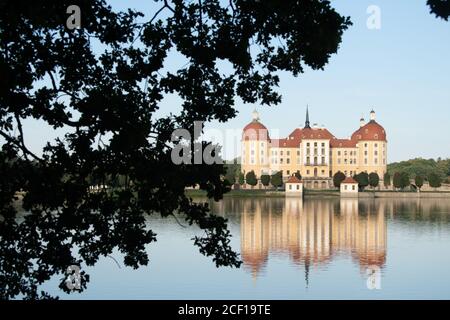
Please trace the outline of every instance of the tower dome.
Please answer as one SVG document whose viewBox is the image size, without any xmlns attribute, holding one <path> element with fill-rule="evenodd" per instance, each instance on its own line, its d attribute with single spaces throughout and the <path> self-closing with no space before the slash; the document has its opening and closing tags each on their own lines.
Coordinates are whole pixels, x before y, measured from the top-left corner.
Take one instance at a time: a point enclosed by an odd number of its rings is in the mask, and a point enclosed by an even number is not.
<svg viewBox="0 0 450 320">
<path fill-rule="evenodd" d="M 243 128 L 242 140 L 270 140 L 268 130 L 260 121 L 259 114 L 256 110 L 252 112 L 252 116 L 253 120 Z"/>
</svg>

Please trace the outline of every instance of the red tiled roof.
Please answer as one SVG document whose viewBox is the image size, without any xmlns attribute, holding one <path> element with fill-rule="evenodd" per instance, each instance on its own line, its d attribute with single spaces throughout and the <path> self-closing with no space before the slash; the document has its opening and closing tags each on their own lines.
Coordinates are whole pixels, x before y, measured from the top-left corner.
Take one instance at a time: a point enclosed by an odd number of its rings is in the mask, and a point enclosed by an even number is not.
<svg viewBox="0 0 450 320">
<path fill-rule="evenodd" d="M 353 133 L 352 137 L 352 140 L 359 141 L 361 140 L 366 141 L 366 140 L 371 141 L 386 141 L 386 133 L 383 127 L 374 120 L 371 120 L 371 121 Z"/>
<path fill-rule="evenodd" d="M 301 129 L 301 138 L 304 139 L 315 139 L 320 140 L 318 139 L 330 140 L 334 138 L 335 138 L 327 129 L 323 128 L 313 129 L 315 128 L 303 128 L 305 129 Z"/>
<path fill-rule="evenodd" d="M 270 140 L 269 134 L 267 128 L 262 124 L 258 121 L 252 121 L 252 122 L 245 126 L 243 130 L 242 139 L 243 140 Z"/>
<path fill-rule="evenodd" d="M 358 184 L 358 182 L 351 177 L 347 177 L 346 179 L 341 182 L 341 183 L 348 184 Z"/>
<path fill-rule="evenodd" d="M 271 147 L 286 148 L 298 148 L 302 140 L 307 139 L 314 139 L 321 140 L 319 139 L 329 140 L 336 139 L 327 129 L 319 128 L 321 129 L 316 129 L 296 128 L 287 138 L 281 139 L 272 139 L 271 143 Z"/>
<path fill-rule="evenodd" d="M 332 139 L 330 142 L 330 146 L 333 148 L 356 148 L 356 144 L 357 144 L 355 140 L 347 139 Z"/>
<path fill-rule="evenodd" d="M 272 139 L 271 142 L 270 146 L 272 147 L 281 148 L 298 148 L 300 144 L 300 140 L 298 140 L 286 138 L 287 139 Z"/>
<path fill-rule="evenodd" d="M 292 176 L 288 179 L 287 183 L 301 183 L 301 180 L 299 179 L 294 175 Z"/>
</svg>

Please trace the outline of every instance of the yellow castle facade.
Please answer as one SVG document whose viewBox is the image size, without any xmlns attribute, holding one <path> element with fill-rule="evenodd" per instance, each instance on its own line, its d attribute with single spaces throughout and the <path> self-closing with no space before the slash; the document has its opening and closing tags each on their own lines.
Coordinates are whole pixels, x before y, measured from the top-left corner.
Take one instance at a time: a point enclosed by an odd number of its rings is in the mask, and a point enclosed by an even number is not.
<svg viewBox="0 0 450 320">
<path fill-rule="evenodd" d="M 307 107 L 305 126 L 294 130 L 285 139 L 271 139 L 267 128 L 261 123 L 258 112 L 253 112 L 253 119 L 243 130 L 241 142 L 241 171 L 245 174 L 253 170 L 258 178 L 265 174 L 273 174 L 281 171 L 284 179 L 287 179 L 298 171 L 301 175 L 306 188 L 324 189 L 332 186 L 332 178 L 336 172 L 340 171 L 350 177 L 362 172 L 377 173 L 381 179 L 387 170 L 387 135 L 385 130 L 376 120 L 375 111 L 371 111 L 368 123 L 361 117 L 359 128 L 355 130 L 349 139 L 338 139 L 326 128 L 315 125 L 310 125 L 308 108 Z"/>
</svg>

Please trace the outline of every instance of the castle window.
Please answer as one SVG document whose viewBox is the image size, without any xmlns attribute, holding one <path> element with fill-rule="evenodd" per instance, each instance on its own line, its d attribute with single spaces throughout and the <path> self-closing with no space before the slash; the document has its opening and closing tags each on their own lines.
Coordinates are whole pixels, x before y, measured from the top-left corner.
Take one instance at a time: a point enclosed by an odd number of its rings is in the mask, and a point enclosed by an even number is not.
<svg viewBox="0 0 450 320">
<path fill-rule="evenodd" d="M 314 147 L 317 147 L 317 142 L 315 142 L 314 145 Z"/>
<path fill-rule="evenodd" d="M 321 150 L 323 155 L 324 153 L 325 155 L 325 149 L 324 148 Z"/>
<path fill-rule="evenodd" d="M 322 165 L 325 165 L 325 157 L 322 157 L 321 161 L 322 159 Z"/>
<path fill-rule="evenodd" d="M 308 141 L 307 146 L 308 147 L 310 147 L 310 143 Z"/>
<path fill-rule="evenodd" d="M 290 154 L 290 151 L 287 151 L 287 156 L 291 155 Z"/>
<path fill-rule="evenodd" d="M 290 164 L 290 159 L 288 157 L 286 160 L 287 165 L 288 164 Z"/>
<path fill-rule="evenodd" d="M 325 147 L 325 143 L 322 143 L 322 147 Z"/>
<path fill-rule="evenodd" d="M 297 156 L 300 156 L 300 151 L 298 150 L 297 152 Z"/>
<path fill-rule="evenodd" d="M 283 154 L 283 151 L 280 151 L 280 156 L 284 155 Z"/>
<path fill-rule="evenodd" d="M 290 175 L 290 170 L 287 170 L 287 175 Z"/>
<path fill-rule="evenodd" d="M 298 191 L 299 189 L 299 185 L 297 183 L 296 188 Z"/>
<path fill-rule="evenodd" d="M 339 156 L 341 156 L 341 151 L 338 151 L 337 154 Z"/>
</svg>

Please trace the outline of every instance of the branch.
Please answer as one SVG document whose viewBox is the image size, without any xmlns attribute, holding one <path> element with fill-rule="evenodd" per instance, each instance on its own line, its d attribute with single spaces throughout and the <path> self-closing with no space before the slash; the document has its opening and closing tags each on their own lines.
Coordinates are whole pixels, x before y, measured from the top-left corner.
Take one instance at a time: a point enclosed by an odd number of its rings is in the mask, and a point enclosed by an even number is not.
<svg viewBox="0 0 450 320">
<path fill-rule="evenodd" d="M 16 112 L 15 114 L 15 118 L 18 126 L 19 132 L 20 144 L 21 142 L 22 149 L 26 147 L 25 146 L 23 130 L 22 124 L 20 118 Z M 24 151 L 24 155 L 26 159 L 27 161 L 28 159 L 27 152 L 26 154 Z"/>
<path fill-rule="evenodd" d="M 38 161 L 43 162 L 43 160 L 34 154 L 34 153 L 27 149 L 25 145 L 23 145 L 17 141 L 18 140 L 14 138 L 2 131 L 0 131 L 0 135 L 3 137 L 9 142 L 15 145 L 21 149 L 25 156 L 25 154 L 27 154 L 34 158 L 34 159 Z"/>
<path fill-rule="evenodd" d="M 174 13 L 175 13 L 175 10 L 169 5 L 167 0 L 164 0 L 165 7 L 166 7 Z"/>
</svg>

